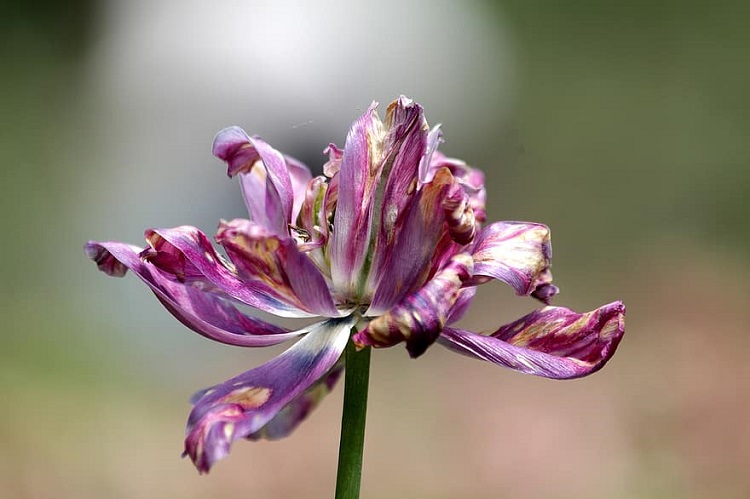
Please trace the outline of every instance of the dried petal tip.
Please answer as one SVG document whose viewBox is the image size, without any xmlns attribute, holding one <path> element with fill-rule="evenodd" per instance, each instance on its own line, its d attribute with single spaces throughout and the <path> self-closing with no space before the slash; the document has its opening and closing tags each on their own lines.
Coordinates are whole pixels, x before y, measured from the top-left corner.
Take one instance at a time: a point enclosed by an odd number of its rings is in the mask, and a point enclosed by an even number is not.
<svg viewBox="0 0 750 499">
<path fill-rule="evenodd" d="M 237 126 L 231 126 L 222 130 L 215 136 L 212 147 L 212 154 L 228 164 L 228 176 L 232 177 L 237 174 L 243 172 L 248 172 L 259 158 L 257 153 L 253 147 L 247 134 L 243 129 Z"/>
<path fill-rule="evenodd" d="M 548 281 L 546 281 L 541 284 L 537 285 L 536 289 L 530 295 L 548 305 L 550 304 L 551 298 L 555 296 L 559 292 L 559 288 Z M 551 274 L 548 279 L 551 281 Z"/>
<path fill-rule="evenodd" d="M 234 436 L 236 423 L 242 421 L 244 414 L 242 407 L 236 404 L 225 405 L 222 409 L 210 414 L 200 422 L 200 424 L 189 433 L 185 441 L 185 449 L 181 457 L 189 456 L 200 473 L 208 473 L 215 462 L 228 455 Z"/>
<path fill-rule="evenodd" d="M 84 250 L 87 256 L 96 263 L 99 270 L 110 276 L 117 277 L 123 277 L 127 272 L 128 268 L 118 260 L 106 249 L 99 243 L 95 241 L 90 241 L 84 246 Z"/>
</svg>

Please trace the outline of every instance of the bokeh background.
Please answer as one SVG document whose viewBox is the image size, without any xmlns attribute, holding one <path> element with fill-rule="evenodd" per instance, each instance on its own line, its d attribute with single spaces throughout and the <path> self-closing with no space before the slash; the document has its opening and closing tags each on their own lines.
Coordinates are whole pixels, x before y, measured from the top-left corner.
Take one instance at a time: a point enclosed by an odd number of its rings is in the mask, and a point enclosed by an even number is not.
<svg viewBox="0 0 750 499">
<path fill-rule="evenodd" d="M 538 220 L 552 227 L 558 304 L 585 311 L 621 298 L 628 306 L 627 334 L 611 364 L 593 377 L 571 382 L 553 382 L 507 371 L 435 348 L 413 362 L 402 348 L 374 352 L 362 496 L 369 498 L 750 498 L 750 365 L 748 355 L 750 134 L 750 3 L 617 1 L 381 2 L 72 0 L 67 2 L 8 0 L 0 8 L 0 221 L 3 227 L 0 248 L 0 498 L 332 497 L 342 391 L 340 386 L 293 436 L 281 442 L 237 443 L 231 456 L 203 477 L 180 455 L 190 394 L 270 359 L 279 349 L 246 350 L 210 343 L 175 322 L 136 278 L 106 279 L 81 253 L 87 239 L 118 239 L 140 244 L 146 227 L 192 224 L 211 234 L 219 218 L 244 216 L 239 189 L 209 152 L 214 132 L 236 123 L 319 170 L 329 140 L 342 145 L 349 125 L 373 99 L 384 105 L 403 92 L 425 105 L 429 123 L 442 122 L 446 140 L 442 150 L 486 171 L 489 220 Z M 498 284 L 483 287 L 464 325 L 488 330 L 536 307 Z"/>
</svg>

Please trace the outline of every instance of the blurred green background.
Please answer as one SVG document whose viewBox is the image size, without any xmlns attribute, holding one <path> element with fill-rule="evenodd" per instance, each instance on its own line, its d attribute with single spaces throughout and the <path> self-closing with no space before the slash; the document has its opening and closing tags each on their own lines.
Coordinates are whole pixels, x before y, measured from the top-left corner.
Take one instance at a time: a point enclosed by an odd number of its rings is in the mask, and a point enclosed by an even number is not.
<svg viewBox="0 0 750 499">
<path fill-rule="evenodd" d="M 80 250 L 86 239 L 140 241 L 146 227 L 192 224 L 211 234 L 218 219 L 244 215 L 239 189 L 209 152 L 214 132 L 236 123 L 319 169 L 329 140 L 342 145 L 349 124 L 375 98 L 383 106 L 402 92 L 424 104 L 430 123 L 444 123 L 444 151 L 483 169 L 487 174 L 489 220 L 516 219 L 545 222 L 552 228 L 558 304 L 585 311 L 620 298 L 628 305 L 627 334 L 616 356 L 600 374 L 573 382 L 553 382 L 509 372 L 434 348 L 416 363 L 400 348 L 374 352 L 362 497 L 375 498 L 690 498 L 750 496 L 750 417 L 747 308 L 750 297 L 750 232 L 747 224 L 750 146 L 750 28 L 750 4 L 741 2 L 395 2 L 166 2 L 74 0 L 66 3 L 6 1 L 0 9 L 0 130 L 2 257 L 0 376 L 0 497 L 15 498 L 329 497 L 333 491 L 341 398 L 340 386 L 293 436 L 281 442 L 237 443 L 231 457 L 202 478 L 180 455 L 189 394 L 268 360 L 281 349 L 244 350 L 211 343 L 182 328 L 132 275 L 123 280 L 104 278 Z M 483 330 L 505 323 L 536 306 L 499 285 L 484 286 L 464 325 Z"/>
</svg>

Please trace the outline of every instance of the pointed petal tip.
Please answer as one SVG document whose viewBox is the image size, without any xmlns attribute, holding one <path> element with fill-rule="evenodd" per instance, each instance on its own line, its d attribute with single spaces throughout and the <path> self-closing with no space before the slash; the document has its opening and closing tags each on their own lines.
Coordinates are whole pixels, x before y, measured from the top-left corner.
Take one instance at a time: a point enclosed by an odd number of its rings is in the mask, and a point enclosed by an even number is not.
<svg viewBox="0 0 750 499">
<path fill-rule="evenodd" d="M 398 103 L 401 105 L 410 105 L 414 103 L 414 101 L 410 98 L 403 94 L 400 94 L 399 98 L 398 99 Z"/>
</svg>

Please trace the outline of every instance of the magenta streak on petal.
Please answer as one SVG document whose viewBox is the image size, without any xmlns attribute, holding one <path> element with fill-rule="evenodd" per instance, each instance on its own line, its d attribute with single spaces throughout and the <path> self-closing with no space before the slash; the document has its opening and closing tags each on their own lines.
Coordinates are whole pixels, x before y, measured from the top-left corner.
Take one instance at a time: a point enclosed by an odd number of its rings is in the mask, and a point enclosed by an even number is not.
<svg viewBox="0 0 750 499">
<path fill-rule="evenodd" d="M 265 364 L 242 374 L 210 389 L 203 391 L 189 417 L 186 432 L 185 455 L 189 455 L 200 472 L 208 472 L 214 463 L 228 454 L 232 443 L 238 439 L 262 435 L 262 428 L 288 406 L 325 376 L 336 364 L 348 341 L 350 329 L 354 322 L 351 318 L 331 320 L 312 326 L 306 336 L 282 354 Z"/>
<path fill-rule="evenodd" d="M 376 228 L 374 247 L 371 270 L 366 287 L 366 295 L 371 297 L 380 277 L 382 267 L 388 258 L 390 250 L 394 245 L 403 213 L 418 193 L 418 168 L 420 160 L 426 149 L 427 127 L 422 108 L 403 97 L 389 106 L 385 125 L 387 132 L 384 144 L 384 165 L 382 174 L 380 199 L 376 195 L 375 214 L 376 218 L 373 224 Z"/>
<path fill-rule="evenodd" d="M 174 266 L 164 267 L 164 261 L 159 260 L 159 255 L 166 253 L 172 256 L 176 254 L 181 257 L 176 261 L 181 261 L 192 270 L 194 274 L 199 273 L 202 277 L 233 298 L 248 305 L 278 316 L 287 317 L 309 317 L 318 315 L 300 307 L 300 303 L 295 303 L 281 296 L 263 283 L 250 280 L 243 280 L 238 277 L 235 270 L 229 267 L 215 250 L 206 236 L 196 228 L 187 226 L 168 229 L 151 229 L 146 231 L 146 238 L 153 249 L 144 253 L 145 258 L 163 271 L 180 276 Z"/>
<path fill-rule="evenodd" d="M 480 284 L 492 278 L 500 280 L 511 286 L 519 296 L 533 295 L 546 302 L 558 291 L 551 283 L 552 277 L 549 270 L 551 254 L 549 229 L 542 224 L 521 222 L 496 222 L 483 229 L 477 237 L 473 250 L 474 264 L 474 277 L 468 285 Z"/>
<path fill-rule="evenodd" d="M 382 141 L 382 125 L 375 111 L 374 103 L 353 125 L 348 134 L 338 175 L 338 201 L 334 218 L 334 228 L 330 244 L 331 274 L 334 286 L 340 292 L 349 297 L 356 297 L 361 273 L 365 260 L 370 239 L 374 196 L 380 177 L 380 171 L 382 167 L 380 146 Z"/>
<path fill-rule="evenodd" d="M 499 329 L 490 335 L 482 335 L 459 329 L 445 328 L 438 341 L 446 347 L 474 358 L 489 361 L 521 372 L 554 379 L 569 379 L 581 377 L 591 374 L 602 368 L 614 353 L 624 333 L 625 307 L 621 302 L 614 302 L 588 313 L 580 314 L 563 307 L 545 307 Z"/>
<path fill-rule="evenodd" d="M 419 162 L 426 149 L 427 127 L 422 108 L 403 97 L 388 107 L 386 126 L 388 133 L 384 142 L 385 154 L 384 162 L 390 170 L 382 172 L 386 176 L 380 215 L 380 245 L 386 245 L 392 241 L 396 222 L 398 216 L 416 193 Z"/>
<path fill-rule="evenodd" d="M 249 137 L 240 127 L 230 127 L 219 132 L 214 140 L 213 154 L 228 163 L 228 172 L 230 176 L 241 174 L 243 194 L 249 210 L 255 221 L 278 234 L 288 234 L 288 224 L 292 222 L 292 215 L 294 203 L 294 191 L 288 167 L 283 155 L 258 137 Z M 259 171 L 255 171 L 257 161 L 262 161 L 265 171 L 265 175 Z M 259 201 L 263 200 L 262 209 Z"/>
<path fill-rule="evenodd" d="M 153 265 L 142 261 L 138 256 L 141 249 L 135 246 L 116 242 L 91 242 L 87 243 L 85 250 L 87 255 L 105 269 L 115 265 L 119 271 L 113 275 L 125 275 L 119 272 L 122 268 L 130 269 L 147 284 L 157 297 L 174 316 L 189 328 L 205 337 L 230 345 L 255 347 L 274 345 L 295 337 L 300 334 L 243 314 L 228 301 L 213 293 L 207 293 L 189 284 L 180 283 L 172 276 L 161 271 Z"/>
<path fill-rule="evenodd" d="M 441 205 L 447 190 L 451 186 L 452 177 L 447 169 L 442 169 L 430 183 L 424 186 L 406 209 L 398 223 L 394 244 L 385 256 L 372 270 L 378 280 L 370 307 L 366 314 L 370 316 L 380 315 L 400 301 L 403 297 L 419 288 L 426 280 L 431 269 L 429 263 L 435 255 L 436 249 L 445 231 L 443 211 Z"/>
<path fill-rule="evenodd" d="M 335 317 L 343 314 L 336 309 L 325 278 L 306 255 L 300 252 L 295 241 L 269 232 L 261 226 L 244 219 L 236 219 L 229 222 L 222 221 L 216 236 L 217 242 L 222 245 L 237 268 L 240 278 L 245 282 L 255 284 L 267 290 L 269 294 L 317 315 Z"/>
</svg>

